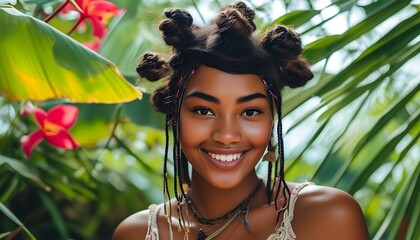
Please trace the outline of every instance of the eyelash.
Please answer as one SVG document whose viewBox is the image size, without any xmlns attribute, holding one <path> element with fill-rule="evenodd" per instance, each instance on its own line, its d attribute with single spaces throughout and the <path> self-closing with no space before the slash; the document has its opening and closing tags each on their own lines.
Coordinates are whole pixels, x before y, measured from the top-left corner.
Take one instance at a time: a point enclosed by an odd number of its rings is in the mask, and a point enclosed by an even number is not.
<svg viewBox="0 0 420 240">
<path fill-rule="evenodd" d="M 210 112 L 212 116 L 213 115 L 215 114 L 209 108 L 203 107 L 197 107 L 192 110 L 192 111 L 200 115 L 205 116 L 209 116 L 208 112 L 209 114 Z M 241 115 L 242 116 L 250 117 L 254 117 L 262 113 L 262 111 L 258 109 L 254 108 L 248 108 L 250 109 L 246 109 Z M 246 114 L 250 112 L 251 112 L 252 111 L 251 115 Z M 202 114 L 204 113 L 201 111 L 206 111 L 206 113 Z"/>
<path fill-rule="evenodd" d="M 246 109 L 242 115 L 245 116 L 250 117 L 254 117 L 262 113 L 262 111 L 258 109 L 254 108 L 248 108 L 250 109 Z M 248 115 L 245 113 L 251 112 L 249 111 L 253 111 L 254 114 Z"/>
<path fill-rule="evenodd" d="M 192 111 L 200 115 L 204 116 L 208 116 L 208 114 L 202 114 L 201 111 L 207 111 L 207 113 L 211 113 L 213 116 L 214 114 L 209 108 L 203 107 L 194 107 Z"/>
</svg>

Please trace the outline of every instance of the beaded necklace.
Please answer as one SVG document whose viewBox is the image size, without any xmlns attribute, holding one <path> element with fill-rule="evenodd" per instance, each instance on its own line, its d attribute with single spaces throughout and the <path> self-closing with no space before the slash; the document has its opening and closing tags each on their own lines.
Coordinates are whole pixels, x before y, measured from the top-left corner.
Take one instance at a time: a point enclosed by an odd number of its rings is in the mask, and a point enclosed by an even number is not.
<svg viewBox="0 0 420 240">
<path fill-rule="evenodd" d="M 250 204 L 260 188 L 263 182 L 263 179 L 259 179 L 257 186 L 253 190 L 240 204 L 230 211 L 223 216 L 211 219 L 207 219 L 201 216 L 201 215 L 196 208 L 193 203 L 189 196 L 188 191 L 184 194 L 185 201 L 193 215 L 200 225 L 204 224 L 209 225 L 214 225 L 220 223 L 225 220 L 227 220 L 223 226 L 208 237 L 204 231 L 200 228 L 197 234 L 197 240 L 209 240 L 215 237 L 219 234 L 232 223 L 234 219 L 238 216 L 245 227 L 249 227 L 249 223 L 246 216 L 248 212 Z"/>
</svg>

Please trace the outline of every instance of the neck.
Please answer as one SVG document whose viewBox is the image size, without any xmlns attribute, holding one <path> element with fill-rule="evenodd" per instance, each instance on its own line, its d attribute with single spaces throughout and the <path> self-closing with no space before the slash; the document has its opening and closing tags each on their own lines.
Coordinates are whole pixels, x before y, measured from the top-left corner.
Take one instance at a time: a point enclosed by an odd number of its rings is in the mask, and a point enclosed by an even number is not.
<svg viewBox="0 0 420 240">
<path fill-rule="evenodd" d="M 189 195 L 200 215 L 205 218 L 210 219 L 216 218 L 224 215 L 236 207 L 247 198 L 259 183 L 259 179 L 255 172 L 254 172 L 249 175 L 238 185 L 233 188 L 225 189 L 216 188 L 210 184 L 197 173 L 193 171 L 192 176 L 192 184 L 189 191 Z M 265 187 L 263 184 L 259 189 L 249 207 L 252 208 L 262 205 L 267 202 L 267 196 L 260 193 L 265 193 Z"/>
</svg>

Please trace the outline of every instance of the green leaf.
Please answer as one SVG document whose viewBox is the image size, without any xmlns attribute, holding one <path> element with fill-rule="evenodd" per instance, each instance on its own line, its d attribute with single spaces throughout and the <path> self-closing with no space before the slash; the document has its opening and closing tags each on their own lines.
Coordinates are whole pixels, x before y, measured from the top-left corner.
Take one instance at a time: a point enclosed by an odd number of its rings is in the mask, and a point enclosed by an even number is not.
<svg viewBox="0 0 420 240">
<path fill-rule="evenodd" d="M 419 239 L 419 236 L 415 236 L 416 227 L 418 230 L 418 227 L 420 223 L 420 204 L 417 203 L 420 201 L 420 184 L 416 184 L 414 192 L 409 205 L 407 208 L 406 214 L 407 214 L 409 218 L 408 222 L 407 233 L 406 231 L 405 239 Z"/>
<path fill-rule="evenodd" d="M 20 161 L 19 160 L 7 157 L 0 154 L 0 166 L 4 164 L 7 165 L 19 174 L 35 182 L 45 189 L 46 191 L 50 190 L 50 187 L 43 182 L 39 175 L 38 171 L 35 170 L 24 164 Z"/>
<path fill-rule="evenodd" d="M 356 180 L 352 183 L 348 192 L 351 194 L 353 194 L 362 187 L 375 170 L 379 168 L 383 163 L 387 161 L 389 154 L 394 151 L 398 143 L 407 135 L 409 131 L 419 123 L 420 117 L 420 109 L 415 114 L 414 113 L 408 122 L 399 128 L 387 139 L 386 138 L 386 143 L 381 149 L 378 153 L 363 170 L 357 173 Z"/>
<path fill-rule="evenodd" d="M 329 91 L 333 90 L 341 85 L 350 79 L 352 84 L 347 86 L 355 85 L 366 79 L 371 74 L 383 66 L 392 63 L 398 59 L 405 53 L 403 52 L 411 41 L 418 36 L 415 25 L 408 29 L 407 29 L 401 34 L 395 37 L 383 44 L 377 49 L 375 44 L 364 52 L 370 52 L 367 54 L 362 54 L 347 67 L 327 80 L 317 85 L 319 90 L 313 94 L 317 95 L 322 95 Z M 413 50 L 416 51 L 420 48 L 418 43 Z M 371 48 L 376 48 L 375 51 L 370 51 Z M 381 40 L 377 41 L 381 43 Z"/>
<path fill-rule="evenodd" d="M 352 156 L 356 156 L 366 144 L 368 142 L 383 128 L 390 121 L 395 117 L 396 113 L 397 113 L 403 109 L 406 104 L 417 94 L 420 89 L 420 85 L 417 85 L 417 87 L 413 88 L 414 89 L 403 96 L 399 99 L 395 100 L 395 102 L 385 110 L 381 116 L 377 119 L 377 121 L 372 124 L 373 127 L 369 130 L 367 134 L 363 136 L 361 140 L 360 139 L 353 151 Z"/>
<path fill-rule="evenodd" d="M 376 234 L 373 239 L 374 240 L 384 239 L 385 236 L 388 239 L 396 239 L 397 234 L 401 224 L 402 219 L 405 213 L 410 200 L 415 188 L 417 184 L 420 173 L 420 164 L 418 164 L 406 179 L 402 188 L 399 192 L 394 202 L 393 203 L 391 208 L 381 226 Z"/>
<path fill-rule="evenodd" d="M 290 12 L 278 18 L 271 23 L 264 27 L 262 29 L 266 29 L 277 24 L 280 24 L 290 26 L 294 28 L 296 28 L 306 23 L 315 16 L 320 13 L 320 10 L 308 9 L 310 10 L 298 10 Z"/>
<path fill-rule="evenodd" d="M 364 34 L 370 31 L 378 25 L 401 10 L 403 8 L 409 4 L 410 0 L 402 0 L 400 1 L 396 1 L 391 4 L 386 6 L 382 11 L 376 13 L 369 16 L 359 23 L 348 30 L 344 33 L 340 35 L 327 36 L 311 43 L 307 45 L 303 53 L 310 63 L 315 63 L 329 56 L 336 51 L 338 51 L 349 43 L 358 38 Z"/>
<path fill-rule="evenodd" d="M 0 202 L 0 211 L 4 213 L 5 215 L 19 226 L 21 226 L 24 230 L 29 236 L 32 239 L 36 239 L 32 234 L 23 224 L 7 207 Z"/>
<path fill-rule="evenodd" d="M 403 36 L 408 36 L 412 35 L 416 36 L 414 38 L 418 36 L 418 31 L 415 31 L 418 29 L 420 22 L 420 12 L 417 12 L 409 17 L 402 21 L 392 29 L 384 36 L 371 46 L 358 57 L 359 59 L 362 58 L 367 55 L 382 48 L 392 42 L 396 39 L 400 39 L 400 41 Z M 413 33 L 411 34 L 406 34 L 408 33 Z"/>
<path fill-rule="evenodd" d="M 355 99 L 360 96 L 363 92 L 368 90 L 372 91 L 378 87 L 384 81 L 402 67 L 406 62 L 410 60 L 418 54 L 420 50 L 420 43 L 418 43 L 413 46 L 408 46 L 400 51 L 403 53 L 397 53 L 392 57 L 390 57 L 390 67 L 388 71 L 380 76 L 375 80 L 371 83 L 360 87 L 354 88 L 357 84 L 364 80 L 364 75 L 358 76 L 351 81 L 347 82 L 344 86 L 336 90 L 331 91 L 323 97 L 325 102 L 330 102 L 344 95 Z"/>
<path fill-rule="evenodd" d="M 21 100 L 25 99 L 36 100 L 44 100 L 54 98 L 62 98 L 74 102 L 97 103 L 114 103 L 130 101 L 140 97 L 141 93 L 125 80 L 118 70 L 111 62 L 45 23 L 33 17 L 26 15 L 11 7 L 0 7 L 0 14 L 0 62 L 0 94 L 11 100 Z"/>
<path fill-rule="evenodd" d="M 344 143 L 343 141 L 340 142 L 345 135 L 349 128 L 361 111 L 363 107 L 370 95 L 371 94 L 367 94 L 360 102 L 357 107 L 353 107 L 354 111 L 347 121 L 342 121 L 347 123 L 345 127 L 338 136 L 332 138 L 334 138 L 327 154 L 323 161 L 316 167 L 313 176 L 309 179 L 314 179 L 314 181 L 321 178 L 326 176 L 327 174 L 322 171 L 327 166 L 329 161 L 335 161 L 334 156 L 338 155 L 339 150 L 343 147 Z M 351 161 L 343 163 L 337 171 L 336 175 L 345 170 L 350 162 Z M 332 180 L 329 181 L 329 186 L 336 186 L 335 177 L 331 177 Z M 334 116 L 329 116 L 326 120 L 328 121 Z"/>
<path fill-rule="evenodd" d="M 5 202 L 11 198 L 17 191 L 19 186 L 19 178 L 17 178 L 12 175 L 12 177 L 8 177 L 8 178 L 2 181 L 0 181 L 0 186 L 2 186 L 0 201 Z M 5 187 L 6 189 L 6 190 L 4 189 Z"/>
<path fill-rule="evenodd" d="M 69 234 L 64 220 L 62 214 L 55 204 L 53 200 L 46 195 L 45 193 L 39 192 L 38 191 L 38 195 L 43 205 L 48 211 L 49 212 L 52 219 L 53 224 L 55 225 L 62 239 L 70 239 Z"/>
<path fill-rule="evenodd" d="M 304 146 L 304 147 L 297 156 L 291 159 L 288 159 L 286 163 L 285 169 L 286 173 L 288 170 L 293 168 L 294 166 L 303 155 L 311 146 L 318 138 L 325 128 L 329 122 L 330 119 L 326 119 L 322 124 L 316 131 L 309 140 Z"/>
</svg>

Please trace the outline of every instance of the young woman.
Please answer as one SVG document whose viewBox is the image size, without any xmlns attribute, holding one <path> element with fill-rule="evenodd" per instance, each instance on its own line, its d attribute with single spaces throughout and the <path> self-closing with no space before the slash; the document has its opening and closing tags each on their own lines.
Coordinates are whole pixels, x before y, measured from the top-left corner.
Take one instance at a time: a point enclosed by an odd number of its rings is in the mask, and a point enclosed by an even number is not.
<svg viewBox="0 0 420 240">
<path fill-rule="evenodd" d="M 153 81 L 169 76 L 167 83 L 156 90 L 152 97 L 155 109 L 166 114 L 166 126 L 167 142 L 164 170 L 164 190 L 167 202 L 157 205 L 151 205 L 149 209 L 134 214 L 123 221 L 115 231 L 113 239 L 118 240 L 143 239 L 279 239 L 368 239 L 368 233 L 361 209 L 352 197 L 337 189 L 310 184 L 285 182 L 281 118 L 281 88 L 302 86 L 313 77 L 308 65 L 300 55 L 302 50 L 300 37 L 292 29 L 282 26 L 276 26 L 268 30 L 260 42 L 251 36 L 256 27 L 253 22 L 254 12 L 241 2 L 223 9 L 210 26 L 203 28 L 195 26 L 189 13 L 183 10 L 171 9 L 165 12 L 166 18 L 160 26 L 165 42 L 174 48 L 174 55 L 168 63 L 155 54 L 147 53 L 137 68 L 139 75 Z M 171 199 L 167 178 L 167 164 L 170 151 L 172 154 L 175 175 L 174 190 L 175 198 Z M 269 162 L 266 180 L 258 176 L 255 169 L 261 158 Z M 174 146 L 169 152 L 169 145 Z"/>
</svg>

